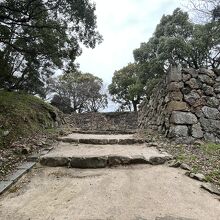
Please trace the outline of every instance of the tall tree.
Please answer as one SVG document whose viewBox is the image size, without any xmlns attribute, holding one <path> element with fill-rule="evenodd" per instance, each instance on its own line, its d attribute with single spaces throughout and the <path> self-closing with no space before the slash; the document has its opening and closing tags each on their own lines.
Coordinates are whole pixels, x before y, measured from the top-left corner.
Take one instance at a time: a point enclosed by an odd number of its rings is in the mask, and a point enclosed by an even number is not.
<svg viewBox="0 0 220 220">
<path fill-rule="evenodd" d="M 60 76 L 57 78 L 53 79 L 51 83 L 50 82 L 51 91 L 58 95 L 63 104 L 68 99 L 70 104 L 66 105 L 71 107 L 73 112 L 96 112 L 106 107 L 108 103 L 106 94 L 103 94 L 101 90 L 103 84 L 103 80 L 89 73 L 84 74 L 77 70 L 70 72 Z"/>
<path fill-rule="evenodd" d="M 80 55 L 81 51 L 80 46 L 81 43 L 88 47 L 94 47 L 97 43 L 101 42 L 101 37 L 96 28 L 95 5 L 88 0 L 24 0 L 20 1 L 14 0 L 3 0 L 0 4 L 0 87 L 13 90 L 25 90 L 31 93 L 37 93 L 43 95 L 44 81 L 58 68 L 64 68 L 72 65 L 76 57 Z"/>
<path fill-rule="evenodd" d="M 117 71 L 116 70 L 112 79 L 112 83 L 109 86 L 109 92 L 113 97 L 113 101 L 118 103 L 122 106 L 119 107 L 122 109 L 127 106 L 131 111 L 131 107 L 132 105 L 134 111 L 137 111 L 138 104 L 139 104 L 143 97 L 144 93 L 144 85 L 141 81 L 139 76 L 140 72 L 140 66 L 136 64 L 132 63 L 130 63 L 125 67 Z"/>
<path fill-rule="evenodd" d="M 140 47 L 134 51 L 134 57 L 137 62 L 146 65 L 146 74 L 150 75 L 157 74 L 163 74 L 170 65 L 173 64 L 196 68 L 205 67 L 210 68 L 218 68 L 220 64 L 220 52 L 219 48 L 220 42 L 220 28 L 217 21 L 205 24 L 195 24 L 191 22 L 187 13 L 177 8 L 172 15 L 164 15 L 157 26 L 153 36 L 147 43 L 142 43 Z"/>
</svg>

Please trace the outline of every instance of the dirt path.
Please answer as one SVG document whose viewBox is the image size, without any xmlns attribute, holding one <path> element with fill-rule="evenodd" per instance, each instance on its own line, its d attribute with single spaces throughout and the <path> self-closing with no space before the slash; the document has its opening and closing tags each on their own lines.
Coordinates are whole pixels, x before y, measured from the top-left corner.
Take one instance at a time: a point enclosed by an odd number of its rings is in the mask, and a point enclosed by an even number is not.
<svg viewBox="0 0 220 220">
<path fill-rule="evenodd" d="M 0 220 L 64 220 L 96 220 L 100 219 L 105 220 L 181 220 L 189 219 L 202 220 L 220 220 L 220 206 L 219 197 L 212 195 L 200 188 L 200 182 L 191 179 L 184 175 L 184 171 L 180 169 L 172 168 L 162 165 L 154 166 L 146 164 L 144 165 L 132 165 L 121 167 L 98 169 L 79 169 L 63 167 L 46 167 L 38 164 L 32 171 L 25 176 L 12 188 L 0 198 Z M 83 145 L 72 145 L 72 150 L 70 144 L 62 144 L 55 148 L 51 155 L 55 154 L 56 158 L 60 153 L 63 156 L 69 156 L 68 148 L 72 155 L 83 152 Z M 147 149 L 139 148 L 137 145 L 123 146 L 114 145 L 109 148 L 107 153 L 111 153 L 118 146 L 116 153 L 121 154 L 131 152 L 136 155 L 134 148 L 140 154 L 143 150 L 147 155 Z M 103 154 L 103 150 L 104 146 L 100 147 L 95 146 L 93 152 L 90 148 L 84 156 L 94 155 L 97 151 L 99 156 Z M 153 148 L 148 150 L 155 153 L 156 149 Z M 67 145 L 69 146 L 63 151 L 61 149 Z M 123 150 L 127 147 L 127 151 Z"/>
<path fill-rule="evenodd" d="M 199 183 L 185 176 L 182 170 L 160 166 L 139 165 L 131 167 L 108 169 L 88 170 L 61 168 L 37 168 L 20 182 L 16 186 L 11 192 L 6 194 L 0 201 L 0 215 L 2 220 L 51 219 L 57 220 L 68 219 L 80 220 L 91 219 L 118 219 L 125 220 L 144 219 L 151 220 L 157 217 L 170 216 L 190 218 L 201 220 L 216 220 L 220 219 L 220 204 L 216 197 L 200 189 Z"/>
</svg>

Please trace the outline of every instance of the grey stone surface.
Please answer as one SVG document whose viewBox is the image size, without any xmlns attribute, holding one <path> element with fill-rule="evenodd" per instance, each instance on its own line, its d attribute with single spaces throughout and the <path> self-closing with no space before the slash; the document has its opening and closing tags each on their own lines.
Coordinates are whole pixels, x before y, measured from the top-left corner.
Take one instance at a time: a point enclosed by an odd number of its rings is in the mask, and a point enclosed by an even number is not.
<svg viewBox="0 0 220 220">
<path fill-rule="evenodd" d="M 206 118 L 211 119 L 217 119 L 215 120 L 220 119 L 220 111 L 219 113 L 218 109 L 209 107 L 208 106 L 204 106 L 202 109 L 202 111 L 204 114 Z"/>
<path fill-rule="evenodd" d="M 215 95 L 214 90 L 215 89 L 211 86 L 205 85 L 207 84 L 203 84 L 203 90 L 205 94 L 205 95 L 210 96 L 214 96 Z"/>
<path fill-rule="evenodd" d="M 198 76 L 198 72 L 193 68 L 184 68 L 183 67 L 182 72 L 186 74 L 190 74 L 192 77 L 197 78 Z"/>
<path fill-rule="evenodd" d="M 179 91 L 180 89 L 184 87 L 184 83 L 182 82 L 171 82 L 168 87 L 168 90 L 171 91 Z"/>
<path fill-rule="evenodd" d="M 27 157 L 27 161 L 30 162 L 37 162 L 39 159 L 41 155 L 40 153 L 38 154 L 33 154 Z"/>
<path fill-rule="evenodd" d="M 202 82 L 207 84 L 208 85 L 212 85 L 210 86 L 214 85 L 215 81 L 210 77 L 207 75 L 203 74 L 199 74 L 198 77 L 198 79 Z"/>
<path fill-rule="evenodd" d="M 201 98 L 197 91 L 193 91 L 195 90 L 192 91 L 188 94 L 184 95 L 184 99 L 188 104 L 193 105 L 194 105 L 197 100 Z"/>
<path fill-rule="evenodd" d="M 190 171 L 191 169 L 192 168 L 188 165 L 184 163 L 183 162 L 180 166 L 180 168 L 186 170 Z"/>
<path fill-rule="evenodd" d="M 169 112 L 176 111 L 189 111 L 189 108 L 186 102 L 178 101 L 170 101 L 167 106 L 167 109 L 165 109 Z"/>
<path fill-rule="evenodd" d="M 176 143 L 179 144 L 193 144 L 195 140 L 196 139 L 191 136 L 187 136 L 189 137 L 177 137 L 175 140 Z"/>
<path fill-rule="evenodd" d="M 88 139 L 84 138 L 86 139 L 81 138 L 80 140 L 79 138 L 79 143 L 90 144 L 95 144 L 100 145 L 98 144 L 104 145 L 109 143 L 108 139 L 97 139 L 93 138 L 95 139 L 90 138 L 92 139 Z"/>
<path fill-rule="evenodd" d="M 65 116 L 65 120 L 75 128 L 76 130 L 92 132 L 93 131 L 100 132 L 119 133 L 125 131 L 135 132 L 137 128 L 138 124 L 138 116 L 137 112 L 109 112 L 107 113 L 80 113 L 82 114 L 74 113 L 70 114 L 72 115 L 67 115 Z"/>
<path fill-rule="evenodd" d="M 66 157 L 62 157 L 58 156 L 56 157 L 41 157 L 40 159 L 40 163 L 45 166 L 56 167 L 65 166 L 69 166 L 70 158 Z"/>
<path fill-rule="evenodd" d="M 207 180 L 206 179 L 204 175 L 199 173 L 195 174 L 196 173 L 190 173 L 189 176 L 190 177 L 192 178 L 203 182 Z"/>
<path fill-rule="evenodd" d="M 155 147 L 150 147 L 146 144 L 126 145 L 94 145 L 80 144 L 76 146 L 72 146 L 72 144 L 68 144 L 62 142 L 58 145 L 51 151 L 48 154 L 41 157 L 40 162 L 42 165 L 55 167 L 58 166 L 65 166 L 77 168 L 102 168 L 110 166 L 124 165 L 129 164 L 150 164 L 161 164 L 173 157 L 165 152 L 161 152 Z"/>
<path fill-rule="evenodd" d="M 220 77 L 219 75 L 216 79 L 217 82 L 220 82 Z"/>
<path fill-rule="evenodd" d="M 182 101 L 183 97 L 183 94 L 179 91 L 174 91 L 170 93 L 169 96 L 169 100 L 167 101 L 172 101 L 170 100 L 177 101 Z"/>
<path fill-rule="evenodd" d="M 184 82 L 188 81 L 191 77 L 191 75 L 186 73 L 183 73 L 182 76 Z"/>
<path fill-rule="evenodd" d="M 19 169 L 17 170 L 13 173 L 5 178 L 6 181 L 11 181 L 15 182 L 24 175 L 27 171 L 26 169 Z"/>
<path fill-rule="evenodd" d="M 17 168 L 19 169 L 24 169 L 29 170 L 37 163 L 35 162 L 26 162 L 24 163 Z"/>
<path fill-rule="evenodd" d="M 202 188 L 210 192 L 211 193 L 215 194 L 220 196 L 220 189 L 218 187 L 211 183 L 204 183 L 201 185 L 201 189 Z"/>
<path fill-rule="evenodd" d="M 196 116 L 190 112 L 182 112 L 174 111 L 171 116 L 171 119 L 170 119 L 172 123 L 177 124 L 184 124 L 189 125 L 196 124 L 198 121 Z"/>
<path fill-rule="evenodd" d="M 149 163 L 153 165 L 158 165 L 163 164 L 167 161 L 168 161 L 172 159 L 172 156 L 166 156 L 160 155 L 162 156 L 151 156 L 149 159 Z"/>
<path fill-rule="evenodd" d="M 182 69 L 182 80 L 173 78 L 173 80 L 168 80 L 170 73 L 172 78 L 174 73 L 171 71 L 166 78 L 161 81 L 154 89 L 151 96 L 148 101 L 141 104 L 139 115 L 139 124 L 141 129 L 150 129 L 158 131 L 167 136 L 174 139 L 178 143 L 193 143 L 195 140 L 207 138 L 207 132 L 211 138 L 211 140 L 215 140 L 216 144 L 220 139 L 220 74 L 216 74 L 216 71 L 202 69 L 198 70 L 190 69 Z M 173 127 L 173 125 L 188 126 L 187 127 Z"/>
<path fill-rule="evenodd" d="M 187 137 L 188 135 L 188 127 L 184 125 L 178 125 L 170 127 L 170 129 L 168 137 L 172 138 L 179 137 Z"/>
<path fill-rule="evenodd" d="M 13 181 L 0 181 L 0 195 L 5 192 L 8 188 L 10 188 L 13 183 Z"/>
<path fill-rule="evenodd" d="M 198 71 L 199 74 L 204 74 L 212 78 L 216 78 L 216 76 L 214 72 L 212 70 L 204 68 L 200 68 Z"/>
<path fill-rule="evenodd" d="M 171 162 L 170 160 L 169 167 L 177 168 L 180 167 L 181 163 L 181 162 L 176 160 L 172 160 Z"/>
<path fill-rule="evenodd" d="M 182 80 L 182 75 L 181 71 L 178 67 L 172 66 L 170 69 L 170 71 L 168 75 L 168 81 L 171 82 L 178 82 Z"/>
<path fill-rule="evenodd" d="M 185 84 L 189 86 L 189 87 L 193 89 L 197 89 L 201 87 L 202 85 L 197 79 L 193 78 L 189 79 L 191 80 L 185 82 Z"/>
<path fill-rule="evenodd" d="M 92 157 L 72 157 L 70 161 L 70 166 L 74 168 L 104 168 L 108 165 L 107 164 L 108 157 L 104 156 L 96 156 Z"/>
<path fill-rule="evenodd" d="M 216 120 L 204 118 L 202 118 L 204 117 L 200 118 L 200 121 L 202 128 L 203 126 L 203 130 L 207 132 L 215 134 L 214 133 L 218 134 L 220 131 L 220 120 Z"/>
<path fill-rule="evenodd" d="M 203 130 L 202 129 L 200 124 L 198 123 L 193 125 L 192 126 L 192 136 L 195 138 L 202 138 L 204 134 Z"/>
<path fill-rule="evenodd" d="M 207 97 L 206 100 L 207 100 L 207 104 L 209 107 L 218 108 L 220 103 L 220 102 L 217 98 L 213 97 Z"/>
<path fill-rule="evenodd" d="M 132 158 L 128 157 L 113 155 L 109 155 L 108 157 L 107 164 L 108 162 L 108 166 L 113 166 L 122 165 L 131 164 L 131 159 Z M 137 156 L 136 158 L 138 158 Z"/>
<path fill-rule="evenodd" d="M 70 143 L 92 144 L 100 145 L 117 144 L 131 144 L 144 143 L 144 141 L 145 140 L 141 139 L 134 138 L 133 134 L 128 134 L 120 135 L 122 134 L 113 135 L 105 134 L 107 135 L 101 134 L 86 134 L 78 133 L 74 133 L 64 137 L 59 137 L 58 140 L 63 142 Z"/>
<path fill-rule="evenodd" d="M 214 92 L 218 94 L 220 93 L 220 84 L 219 83 L 215 85 L 214 88 Z"/>
<path fill-rule="evenodd" d="M 208 132 L 204 134 L 204 139 L 207 141 L 215 143 L 217 142 L 217 140 L 214 134 L 210 133 L 209 134 Z"/>
</svg>

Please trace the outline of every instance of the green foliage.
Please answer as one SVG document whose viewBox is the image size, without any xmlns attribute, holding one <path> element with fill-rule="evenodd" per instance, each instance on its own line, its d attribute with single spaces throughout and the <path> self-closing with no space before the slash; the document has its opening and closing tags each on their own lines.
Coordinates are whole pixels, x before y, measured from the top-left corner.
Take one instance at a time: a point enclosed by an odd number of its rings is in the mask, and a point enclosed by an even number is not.
<svg viewBox="0 0 220 220">
<path fill-rule="evenodd" d="M 66 73 L 53 80 L 50 84 L 51 91 L 56 93 L 59 97 L 60 101 L 60 105 L 55 105 L 61 110 L 65 112 L 64 107 L 69 110 L 65 113 L 75 112 L 79 112 L 79 113 L 84 111 L 89 112 L 97 112 L 98 110 L 106 107 L 108 103 L 107 100 L 107 95 L 102 93 L 103 81 L 99 78 L 89 73 L 84 74 L 79 71 L 75 69 L 74 71 Z M 65 103 L 64 106 L 61 105 Z"/>
<path fill-rule="evenodd" d="M 24 94 L 25 93 L 12 92 L 0 91 L 0 126 L 1 124 L 0 131 L 0 147 L 11 143 L 17 140 L 21 137 L 26 137 L 37 132 L 44 132 L 46 128 L 52 128 L 54 125 L 54 115 L 57 115 L 56 110 L 50 105 L 38 98 L 33 96 Z M 10 133 L 4 136 L 3 133 L 7 131 Z"/>
<path fill-rule="evenodd" d="M 202 150 L 209 154 L 211 154 L 220 155 L 220 144 L 212 143 L 207 143 L 201 146 Z"/>
<path fill-rule="evenodd" d="M 214 21 L 206 24 L 195 24 L 191 22 L 187 13 L 182 11 L 178 8 L 170 15 L 164 15 L 157 26 L 153 36 L 147 43 L 142 43 L 140 47 L 134 51 L 134 55 L 135 61 L 145 66 L 145 74 L 147 79 L 164 74 L 170 65 L 180 65 L 184 67 L 192 67 L 197 69 L 201 67 L 212 68 L 218 68 L 220 64 L 220 51 L 219 47 L 220 39 L 220 26 L 218 21 Z"/>
<path fill-rule="evenodd" d="M 112 96 L 113 96 L 113 101 L 114 101 L 120 104 L 122 109 L 122 111 L 124 107 L 128 107 L 131 111 L 131 106 L 133 106 L 133 110 L 137 112 L 137 106 L 140 102 L 143 97 L 144 93 L 144 85 L 142 81 L 140 80 L 141 72 L 141 66 L 139 65 L 130 63 L 125 67 L 120 70 L 116 71 L 112 79 L 112 82 L 109 86 L 109 91 Z"/>
<path fill-rule="evenodd" d="M 97 43 L 101 42 L 101 37 L 96 28 L 95 5 L 88 0 L 65 0 L 61 1 L 51 0 L 24 0 L 20 1 L 14 0 L 3 0 L 0 4 L 0 88 L 15 90 L 23 90 L 33 94 L 39 94 L 43 97 L 45 92 L 44 83 L 53 73 L 58 68 L 68 68 L 68 66 L 72 66 L 75 59 L 81 53 L 80 44 L 83 44 L 88 47 L 94 48 Z"/>
</svg>

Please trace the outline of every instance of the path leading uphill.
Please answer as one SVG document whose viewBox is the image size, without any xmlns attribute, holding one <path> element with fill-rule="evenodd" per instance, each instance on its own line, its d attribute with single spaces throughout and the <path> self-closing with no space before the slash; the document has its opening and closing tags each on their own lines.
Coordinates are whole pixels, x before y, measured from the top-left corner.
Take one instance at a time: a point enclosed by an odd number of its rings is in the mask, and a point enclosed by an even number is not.
<svg viewBox="0 0 220 220">
<path fill-rule="evenodd" d="M 51 151 L 40 158 L 39 162 L 29 173 L 24 176 L 10 189 L 0 197 L 0 219 L 3 220 L 42 220 L 61 220 L 65 219 L 70 220 L 167 220 L 185 220 L 189 219 L 200 220 L 220 220 L 220 204 L 218 195 L 212 195 L 200 188 L 201 182 L 193 180 L 187 177 L 184 170 L 167 167 L 166 162 L 173 158 L 172 156 L 163 151 L 140 139 L 133 138 L 133 135 L 104 135 L 82 134 L 75 133 L 65 137 L 59 138 L 59 142 Z"/>
</svg>

